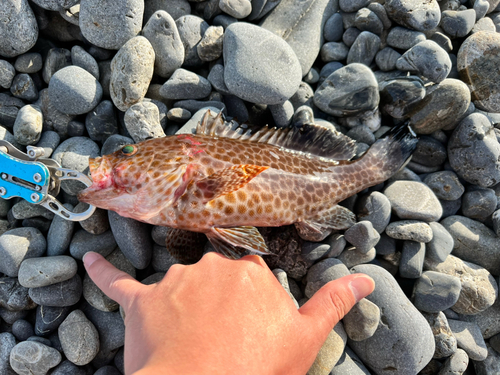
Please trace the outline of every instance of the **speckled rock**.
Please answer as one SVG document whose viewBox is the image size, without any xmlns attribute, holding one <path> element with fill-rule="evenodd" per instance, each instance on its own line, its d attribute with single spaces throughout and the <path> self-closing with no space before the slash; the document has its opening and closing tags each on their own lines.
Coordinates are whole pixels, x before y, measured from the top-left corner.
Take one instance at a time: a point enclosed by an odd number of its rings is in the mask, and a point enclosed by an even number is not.
<svg viewBox="0 0 500 375">
<path fill-rule="evenodd" d="M 457 349 L 457 351 L 448 358 L 444 363 L 439 371 L 438 375 L 460 375 L 464 374 L 467 369 L 469 362 L 469 357 L 465 351 L 461 349 Z"/>
<path fill-rule="evenodd" d="M 13 1 L 7 0 L 3 0 L 0 5 L 0 18 L 3 20 L 0 24 L 0 34 L 2 38 L 0 42 L 0 56 L 9 57 L 14 57 L 22 54 L 26 52 L 34 46 L 38 37 L 38 25 L 32 10 L 27 0 Z"/>
<path fill-rule="evenodd" d="M 184 46 L 184 61 L 183 65 L 189 67 L 196 67 L 202 65 L 203 62 L 198 55 L 197 50 L 197 46 L 209 26 L 210 25 L 201 18 L 194 15 L 184 15 L 175 20 L 176 24 L 182 42 Z"/>
<path fill-rule="evenodd" d="M 433 234 L 431 229 L 428 223 L 423 222 L 415 220 L 402 220 L 392 222 L 387 226 L 386 231 L 387 235 L 393 238 L 401 240 L 414 241 L 426 243 L 431 242 Z"/>
<path fill-rule="evenodd" d="M 380 310 L 377 305 L 363 297 L 343 318 L 344 327 L 349 338 L 354 341 L 361 341 L 373 336 L 373 335 L 378 327 L 380 319 Z"/>
<path fill-rule="evenodd" d="M 42 133 L 43 117 L 41 110 L 37 105 L 26 105 L 20 109 L 16 118 L 13 129 L 14 137 L 19 144 L 26 145 L 35 145 L 40 139 Z"/>
<path fill-rule="evenodd" d="M 430 187 L 435 194 L 437 198 L 443 200 L 452 201 L 460 198 L 465 190 L 457 175 L 452 171 L 439 171 L 434 173 L 428 174 L 425 178 L 423 182 Z"/>
<path fill-rule="evenodd" d="M 452 306 L 452 310 L 458 313 L 466 315 L 473 315 L 485 310 L 489 307 L 493 305 L 498 295 L 498 286 L 492 275 L 485 269 L 476 264 L 464 261 L 457 257 L 449 255 L 444 262 L 439 263 L 426 259 L 424 265 L 425 269 L 439 272 L 458 277 L 462 283 L 462 287 L 459 298 L 456 304 Z"/>
<path fill-rule="evenodd" d="M 471 91 L 474 104 L 480 109 L 490 112 L 500 112 L 500 74 L 496 68 L 498 64 L 497 56 L 500 50 L 500 36 L 498 33 L 484 32 L 477 32 L 466 39 L 459 49 L 457 57 L 457 66 L 460 76 L 469 87 Z"/>
<path fill-rule="evenodd" d="M 427 322 L 402 292 L 396 281 L 389 272 L 376 265 L 360 265 L 353 268 L 351 272 L 362 272 L 372 277 L 375 281 L 375 291 L 366 298 L 378 306 L 381 312 L 381 322 L 373 336 L 362 341 L 355 341 L 349 340 L 349 345 L 362 360 L 367 365 L 378 375 L 386 375 L 395 373 L 414 374 L 419 372 L 432 358 L 435 347 L 433 334 Z"/>
<path fill-rule="evenodd" d="M 451 355 L 457 351 L 457 341 L 452 332 L 449 326 L 447 318 L 443 312 L 436 313 L 421 313 L 424 317 L 429 323 L 434 335 L 436 348 L 435 349 L 434 358 L 445 358 Z"/>
<path fill-rule="evenodd" d="M 91 362 L 97 354 L 99 350 L 99 335 L 94 325 L 89 321 L 81 310 L 73 310 L 61 324 L 58 329 L 58 333 L 64 353 L 67 359 L 78 366 L 82 366 Z"/>
<path fill-rule="evenodd" d="M 125 126 L 128 132 L 136 144 L 137 143 L 152 138 L 157 138 L 165 136 L 165 134 L 161 126 L 158 107 L 154 104 L 150 102 L 143 101 L 130 106 L 126 111 L 124 117 Z"/>
<path fill-rule="evenodd" d="M 21 264 L 18 277 L 21 285 L 28 288 L 34 288 L 47 286 L 71 279 L 77 273 L 77 265 L 75 260 L 69 256 L 62 255 L 60 256 L 42 257 L 25 259 Z"/>
<path fill-rule="evenodd" d="M 10 354 L 10 366 L 20 375 L 44 375 L 52 368 L 59 364 L 62 358 L 61 354 L 55 349 L 35 341 L 25 341 L 16 345 L 12 350 Z"/>
<path fill-rule="evenodd" d="M 342 323 L 340 322 L 335 325 L 333 330 L 329 333 L 314 362 L 308 372 L 308 375 L 328 375 L 337 362 L 340 358 L 344 350 L 347 340 L 347 336 Z"/>
<path fill-rule="evenodd" d="M 145 37 L 137 36 L 127 41 L 114 57 L 111 63 L 110 94 L 113 102 L 118 109 L 125 112 L 130 106 L 139 102 L 144 98 L 153 75 L 155 56 L 154 50 L 151 44 Z"/>
<path fill-rule="evenodd" d="M 420 31 L 425 31 L 434 29 L 439 23 L 441 19 L 441 12 L 438 4 L 436 0 L 433 0 L 424 2 L 417 0 L 389 0 L 385 2 L 385 8 L 389 17 L 397 23 L 408 28 Z"/>
</svg>

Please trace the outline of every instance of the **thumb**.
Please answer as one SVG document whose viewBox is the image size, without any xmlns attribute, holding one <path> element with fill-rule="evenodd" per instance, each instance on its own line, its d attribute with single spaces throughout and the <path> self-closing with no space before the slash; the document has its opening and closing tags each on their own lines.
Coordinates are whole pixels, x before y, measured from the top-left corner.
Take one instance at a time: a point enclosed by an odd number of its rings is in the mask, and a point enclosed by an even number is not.
<svg viewBox="0 0 500 375">
<path fill-rule="evenodd" d="M 370 294 L 374 290 L 375 286 L 373 279 L 366 275 L 362 274 L 352 274 L 332 281 L 326 284 L 305 304 L 299 310 L 300 314 L 309 322 L 309 330 L 313 336 L 312 338 L 318 341 L 322 344 L 332 329 L 358 301 Z"/>
<path fill-rule="evenodd" d="M 143 286 L 143 285 L 128 274 L 118 269 L 99 254 L 94 252 L 86 252 L 83 257 L 84 266 L 89 276 L 92 280 L 107 296 L 123 306 L 127 306 L 127 302 L 135 296 Z"/>
</svg>

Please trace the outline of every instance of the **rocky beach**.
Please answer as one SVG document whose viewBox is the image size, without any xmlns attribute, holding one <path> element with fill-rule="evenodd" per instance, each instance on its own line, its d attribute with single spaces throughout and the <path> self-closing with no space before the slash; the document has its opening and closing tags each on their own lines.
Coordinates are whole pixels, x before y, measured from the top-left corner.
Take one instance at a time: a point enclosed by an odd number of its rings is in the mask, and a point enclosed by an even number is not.
<svg viewBox="0 0 500 375">
<path fill-rule="evenodd" d="M 376 280 L 375 292 L 359 302 L 330 333 L 308 375 L 500 375 L 500 301 L 498 295 L 500 271 L 500 0 L 99 0 L 0 0 L 0 137 L 23 152 L 34 145 L 65 168 L 88 174 L 89 159 L 112 153 L 126 145 L 168 135 L 191 133 L 208 109 L 251 128 L 299 126 L 313 123 L 343 133 L 356 141 L 354 158 L 358 158 L 390 128 L 407 121 L 420 139 L 409 163 L 389 180 L 359 193 L 339 203 L 354 212 L 358 222 L 345 231 L 333 231 L 318 243 L 303 239 L 294 227 L 258 228 L 272 254 L 264 259 L 299 308 L 329 281 L 360 271 Z M 0 201 L 0 375 L 119 375 L 124 373 L 124 324 L 119 305 L 101 292 L 86 273 L 81 259 L 88 250 L 100 253 L 117 267 L 147 285 L 160 281 L 172 265 L 178 263 L 164 245 L 169 228 L 149 225 L 99 208 L 84 222 L 69 221 L 36 204 L 16 198 Z M 63 181 L 57 199 L 70 211 L 83 212 L 88 207 L 76 198 L 84 186 L 76 181 Z M 0 165 L 0 173 L 16 174 Z M 214 250 L 208 242 L 201 251 Z"/>
</svg>

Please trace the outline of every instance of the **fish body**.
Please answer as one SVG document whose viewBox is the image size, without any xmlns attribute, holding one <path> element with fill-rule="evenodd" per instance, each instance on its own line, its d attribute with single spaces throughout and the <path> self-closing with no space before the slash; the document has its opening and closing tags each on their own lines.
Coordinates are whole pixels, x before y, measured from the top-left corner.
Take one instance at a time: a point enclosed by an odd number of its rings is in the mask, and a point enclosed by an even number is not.
<svg viewBox="0 0 500 375">
<path fill-rule="evenodd" d="M 351 158 L 353 154 L 353 144 L 346 136 L 326 130 L 317 131 L 314 127 L 307 137 L 298 131 L 265 129 L 253 135 L 234 130 L 218 116 L 214 118 L 209 114 L 203 120 L 195 134 L 183 134 L 148 140 L 135 145 L 129 145 L 114 153 L 90 161 L 90 169 L 94 184 L 80 194 L 79 200 L 116 212 L 121 215 L 152 224 L 190 231 L 205 233 L 216 249 L 229 256 L 235 257 L 245 249 L 263 254 L 267 253 L 267 248 L 255 226 L 280 226 L 294 223 L 301 234 L 307 238 L 319 238 L 332 229 L 346 229 L 355 223 L 354 213 L 336 204 L 346 198 L 370 186 L 376 185 L 393 175 L 408 158 L 416 142 L 404 129 L 375 143 L 364 156 L 355 161 L 335 160 L 331 156 Z M 331 147 L 321 148 L 319 144 L 323 138 L 329 141 Z M 289 148 L 309 139 L 310 145 L 302 145 L 294 149 Z M 304 152 L 304 148 L 315 149 L 317 156 Z"/>
</svg>

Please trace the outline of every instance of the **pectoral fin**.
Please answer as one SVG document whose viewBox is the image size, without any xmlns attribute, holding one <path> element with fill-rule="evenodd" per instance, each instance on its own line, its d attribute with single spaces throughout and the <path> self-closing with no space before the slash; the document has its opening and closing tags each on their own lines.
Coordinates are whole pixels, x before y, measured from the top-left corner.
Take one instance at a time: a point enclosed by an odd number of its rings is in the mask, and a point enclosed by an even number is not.
<svg viewBox="0 0 500 375">
<path fill-rule="evenodd" d="M 206 241 L 205 236 L 201 233 L 194 232 L 173 228 L 169 228 L 165 242 L 165 246 L 171 255 L 182 263 L 187 264 L 191 264 L 200 260 L 203 254 Z"/>
<path fill-rule="evenodd" d="M 247 165 L 238 165 L 228 168 L 226 168 L 196 182 L 196 184 L 203 194 L 203 201 L 204 203 L 235 191 L 241 188 L 262 172 L 269 168 L 265 166 Z"/>
<path fill-rule="evenodd" d="M 295 223 L 295 226 L 301 238 L 310 241 L 320 241 L 327 237 L 331 232 L 333 230 L 344 230 L 349 228 L 356 223 L 355 215 L 348 209 L 339 205 L 334 206 L 321 212 L 315 217 Z"/>
<path fill-rule="evenodd" d="M 217 251 L 231 258 L 236 259 L 242 256 L 246 249 L 256 254 L 265 255 L 270 253 L 262 236 L 255 227 L 247 226 L 239 226 L 241 227 L 225 228 L 212 228 L 212 230 L 206 234 L 211 243 Z"/>
</svg>

